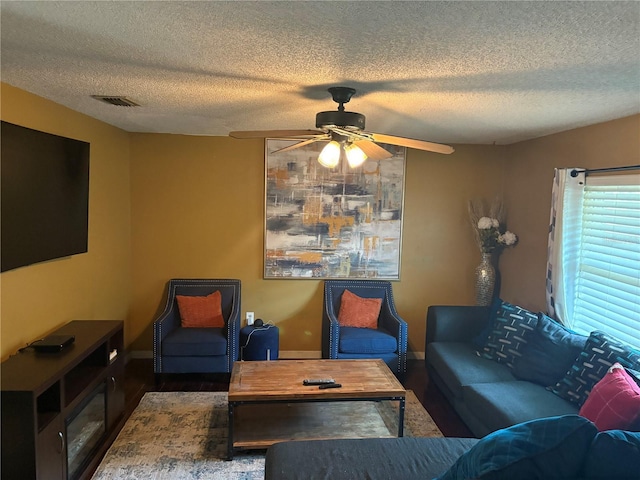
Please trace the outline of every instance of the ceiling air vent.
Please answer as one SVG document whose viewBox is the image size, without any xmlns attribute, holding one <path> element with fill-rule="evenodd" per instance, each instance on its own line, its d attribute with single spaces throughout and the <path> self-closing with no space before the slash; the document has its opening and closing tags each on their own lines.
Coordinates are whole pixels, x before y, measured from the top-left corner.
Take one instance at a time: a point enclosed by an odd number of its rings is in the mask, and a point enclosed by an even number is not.
<svg viewBox="0 0 640 480">
<path fill-rule="evenodd" d="M 96 99 L 114 106 L 129 107 L 136 107 L 140 106 L 140 105 L 125 97 L 121 96 L 110 96 L 92 95 L 92 98 Z"/>
</svg>

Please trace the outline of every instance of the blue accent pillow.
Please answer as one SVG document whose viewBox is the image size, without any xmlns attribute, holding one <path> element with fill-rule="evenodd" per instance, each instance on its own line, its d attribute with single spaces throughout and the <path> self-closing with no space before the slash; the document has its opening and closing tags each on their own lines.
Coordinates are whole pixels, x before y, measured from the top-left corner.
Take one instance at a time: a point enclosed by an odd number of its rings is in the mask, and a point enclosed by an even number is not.
<svg viewBox="0 0 640 480">
<path fill-rule="evenodd" d="M 579 415 L 565 415 L 535 420 L 515 425 L 511 427 L 493 432 L 482 439 L 456 461 L 438 480 L 481 479 L 516 479 L 535 478 L 554 479 L 576 477 L 581 470 L 586 455 L 593 440 L 598 432 L 594 424 Z"/>
<path fill-rule="evenodd" d="M 489 307 L 488 320 L 485 326 L 479 334 L 471 340 L 473 344 L 477 349 L 482 349 L 486 343 L 489 335 L 493 329 L 498 309 L 502 305 L 503 301 L 499 298 L 495 297 Z"/>
<path fill-rule="evenodd" d="M 634 381 L 640 386 L 640 372 L 629 368 L 625 368 L 625 370 Z"/>
<path fill-rule="evenodd" d="M 513 373 L 515 377 L 545 386 L 555 385 L 565 374 L 574 362 L 584 347 L 588 337 L 572 331 L 542 313 L 538 313 L 538 321 L 535 331 L 527 338 L 528 342 L 520 357 L 516 358 L 513 365 Z"/>
<path fill-rule="evenodd" d="M 582 476 L 586 479 L 608 479 L 625 480 L 638 479 L 640 475 L 640 433 L 618 430 L 609 430 L 597 434 L 588 452 Z"/>
<path fill-rule="evenodd" d="M 629 369 L 640 370 L 640 352 L 600 331 L 594 331 L 588 338 L 584 348 L 574 363 L 566 373 L 564 377 L 553 386 L 547 389 L 567 400 L 580 406 L 584 404 L 593 386 L 602 379 L 610 367 L 616 362 Z"/>
<path fill-rule="evenodd" d="M 522 355 L 522 352 L 527 343 L 527 338 L 534 330 L 538 320 L 537 315 L 523 308 L 503 301 L 497 311 L 493 327 L 487 338 L 485 345 L 477 353 L 484 358 L 495 360 L 512 368 L 514 360 Z"/>
</svg>

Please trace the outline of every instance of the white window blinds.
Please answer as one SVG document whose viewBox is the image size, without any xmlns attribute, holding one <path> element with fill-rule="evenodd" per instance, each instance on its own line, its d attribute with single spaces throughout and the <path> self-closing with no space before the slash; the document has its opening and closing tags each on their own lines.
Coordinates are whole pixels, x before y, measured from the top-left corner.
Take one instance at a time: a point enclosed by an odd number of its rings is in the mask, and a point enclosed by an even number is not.
<svg viewBox="0 0 640 480">
<path fill-rule="evenodd" d="M 588 333 L 594 330 L 604 331 L 640 349 L 640 175 L 617 175 L 604 177 L 588 177 L 584 188 L 578 245 L 576 286 L 572 326 L 577 332 Z"/>
</svg>

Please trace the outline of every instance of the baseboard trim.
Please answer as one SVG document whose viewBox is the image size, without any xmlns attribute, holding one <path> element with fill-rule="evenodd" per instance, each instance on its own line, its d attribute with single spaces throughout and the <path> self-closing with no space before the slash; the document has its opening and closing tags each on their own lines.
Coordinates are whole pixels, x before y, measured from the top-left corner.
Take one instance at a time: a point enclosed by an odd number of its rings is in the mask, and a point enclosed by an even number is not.
<svg viewBox="0 0 640 480">
<path fill-rule="evenodd" d="M 279 359 L 319 359 L 323 357 L 321 351 L 279 351 Z M 135 350 L 128 353 L 127 358 L 127 363 L 129 359 L 152 359 L 153 355 L 152 351 L 142 350 Z M 408 352 L 407 357 L 408 360 L 424 360 L 425 356 L 425 352 Z"/>
</svg>

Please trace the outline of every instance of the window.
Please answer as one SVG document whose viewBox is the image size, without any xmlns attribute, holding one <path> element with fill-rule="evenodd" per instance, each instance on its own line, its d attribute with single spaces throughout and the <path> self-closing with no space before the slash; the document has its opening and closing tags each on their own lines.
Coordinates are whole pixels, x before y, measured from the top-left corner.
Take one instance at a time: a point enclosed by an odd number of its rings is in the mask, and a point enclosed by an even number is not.
<svg viewBox="0 0 640 480">
<path fill-rule="evenodd" d="M 594 330 L 601 330 L 640 349 L 640 174 L 628 175 L 588 176 L 578 193 L 565 191 L 565 229 L 562 235 L 564 283 L 574 283 L 571 287 L 565 289 L 567 309 L 570 314 L 569 322 L 572 328 L 578 332 L 587 334 Z"/>
</svg>

